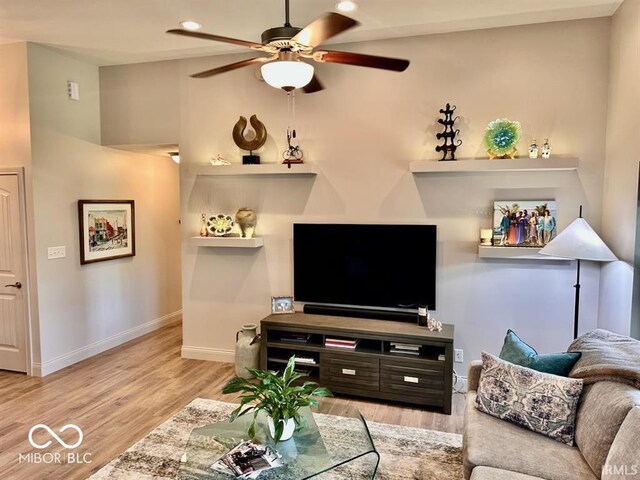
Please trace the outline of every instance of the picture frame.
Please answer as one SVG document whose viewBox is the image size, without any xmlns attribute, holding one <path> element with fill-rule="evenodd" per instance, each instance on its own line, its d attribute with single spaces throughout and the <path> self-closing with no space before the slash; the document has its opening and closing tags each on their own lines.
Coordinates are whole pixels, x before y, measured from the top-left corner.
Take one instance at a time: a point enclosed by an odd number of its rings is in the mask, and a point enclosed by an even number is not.
<svg viewBox="0 0 640 480">
<path fill-rule="evenodd" d="M 135 256 L 136 252 L 135 243 L 135 205 L 134 200 L 78 200 L 80 259 L 81 265 Z"/>
<path fill-rule="evenodd" d="M 557 235 L 557 205 L 555 200 L 546 199 L 542 200 L 503 200 L 494 202 L 493 227 L 493 246 L 525 248 L 542 248 Z"/>
<path fill-rule="evenodd" d="M 288 314 L 295 313 L 294 302 L 294 298 L 291 296 L 272 296 L 271 309 L 272 314 Z"/>
</svg>

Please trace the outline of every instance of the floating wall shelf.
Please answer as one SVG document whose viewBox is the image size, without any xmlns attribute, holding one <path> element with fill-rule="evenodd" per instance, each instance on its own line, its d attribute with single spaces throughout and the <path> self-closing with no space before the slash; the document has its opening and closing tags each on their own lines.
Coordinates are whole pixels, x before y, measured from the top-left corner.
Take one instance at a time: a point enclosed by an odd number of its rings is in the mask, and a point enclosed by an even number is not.
<svg viewBox="0 0 640 480">
<path fill-rule="evenodd" d="M 548 159 L 490 159 L 446 161 L 415 161 L 410 163 L 409 171 L 415 174 L 463 173 L 517 172 L 530 171 L 546 171 L 550 172 L 557 171 L 566 171 L 577 170 L 579 163 L 578 158 L 570 157 L 552 157 Z"/>
<path fill-rule="evenodd" d="M 292 164 L 290 169 L 286 164 L 273 163 L 271 164 L 243 165 L 239 164 L 215 166 L 211 165 L 201 165 L 187 167 L 187 172 L 193 174 L 201 176 L 237 176 L 260 175 L 289 175 L 310 176 L 318 174 L 315 164 Z"/>
<path fill-rule="evenodd" d="M 191 237 L 189 241 L 190 245 L 196 246 L 207 247 L 241 248 L 259 248 L 264 245 L 263 238 L 258 237 L 250 238 L 252 239 L 237 237 L 202 237 L 198 236 L 196 237 Z"/>
<path fill-rule="evenodd" d="M 478 254 L 480 258 L 497 259 L 528 260 L 545 261 L 570 261 L 570 259 L 565 258 L 542 255 L 538 253 L 542 248 L 528 247 L 515 247 L 493 246 L 486 246 L 478 245 Z"/>
</svg>

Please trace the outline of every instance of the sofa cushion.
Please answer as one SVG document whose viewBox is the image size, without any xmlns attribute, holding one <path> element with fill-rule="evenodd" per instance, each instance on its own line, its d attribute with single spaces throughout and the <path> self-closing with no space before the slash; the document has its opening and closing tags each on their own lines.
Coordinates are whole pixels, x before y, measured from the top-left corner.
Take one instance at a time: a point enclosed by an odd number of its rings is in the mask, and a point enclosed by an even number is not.
<svg viewBox="0 0 640 480">
<path fill-rule="evenodd" d="M 503 360 L 538 371 L 563 376 L 567 376 L 581 356 L 581 352 L 571 352 L 540 354 L 532 347 L 520 339 L 516 333 L 509 329 L 505 337 L 503 346 L 499 356 Z"/>
<path fill-rule="evenodd" d="M 577 413 L 575 442 L 594 472 L 601 472 L 612 444 L 622 424 L 630 410 L 635 406 L 640 405 L 640 391 L 631 386 L 615 382 L 599 382 L 592 385 L 585 386 L 580 402 Z"/>
<path fill-rule="evenodd" d="M 482 352 L 483 365 L 477 392 L 476 407 L 483 412 L 547 436 L 568 445 L 573 445 L 575 429 L 575 417 L 583 381 L 540 372 L 504 361 L 486 352 Z"/>
<path fill-rule="evenodd" d="M 477 467 L 472 471 L 471 480 L 541 480 L 540 477 L 536 477 L 524 474 L 488 467 Z"/>
<path fill-rule="evenodd" d="M 602 471 L 602 480 L 623 480 L 640 479 L 640 407 L 636 407 L 629 412 L 620 428 L 608 454 L 607 460 Z"/>
<path fill-rule="evenodd" d="M 467 395 L 467 405 L 464 424 L 463 455 L 465 478 L 470 478 L 472 470 L 478 466 L 493 467 L 540 477 L 549 480 L 598 480 L 578 449 L 537 434 L 481 412 L 475 408 L 476 394 L 470 391 Z"/>
</svg>

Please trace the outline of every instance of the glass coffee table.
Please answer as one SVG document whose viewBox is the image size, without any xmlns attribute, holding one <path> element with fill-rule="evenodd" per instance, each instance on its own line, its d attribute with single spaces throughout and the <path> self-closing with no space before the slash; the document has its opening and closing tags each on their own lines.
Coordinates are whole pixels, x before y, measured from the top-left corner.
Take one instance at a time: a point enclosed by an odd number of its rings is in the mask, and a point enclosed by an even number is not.
<svg viewBox="0 0 640 480">
<path fill-rule="evenodd" d="M 258 480 L 304 480 L 323 474 L 320 478 L 324 479 L 359 478 L 374 478 L 377 470 L 380 458 L 372 439 L 366 422 L 358 410 L 350 406 L 340 410 L 340 416 L 313 412 L 307 408 L 301 410 L 303 420 L 301 428 L 296 431 L 292 439 L 275 445 L 269 434 L 265 415 L 261 412 L 258 417 L 256 432 L 256 439 L 263 443 L 272 445 L 282 457 L 285 466 L 264 471 L 260 475 Z M 177 479 L 182 480 L 231 480 L 234 476 L 212 470 L 210 466 L 237 444 L 249 438 L 247 434 L 252 415 L 250 414 L 232 422 L 224 421 L 193 429 L 184 453 Z"/>
</svg>

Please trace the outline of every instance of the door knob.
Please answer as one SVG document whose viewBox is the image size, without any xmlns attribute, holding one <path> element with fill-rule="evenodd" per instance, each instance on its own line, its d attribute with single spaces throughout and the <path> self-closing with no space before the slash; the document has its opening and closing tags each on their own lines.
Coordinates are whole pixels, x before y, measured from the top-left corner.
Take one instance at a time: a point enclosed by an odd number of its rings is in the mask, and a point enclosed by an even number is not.
<svg viewBox="0 0 640 480">
<path fill-rule="evenodd" d="M 15 282 L 17 283 L 5 285 L 5 287 L 11 287 L 19 289 L 23 288 L 21 282 Z"/>
</svg>

